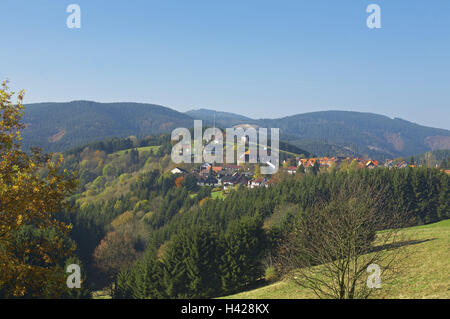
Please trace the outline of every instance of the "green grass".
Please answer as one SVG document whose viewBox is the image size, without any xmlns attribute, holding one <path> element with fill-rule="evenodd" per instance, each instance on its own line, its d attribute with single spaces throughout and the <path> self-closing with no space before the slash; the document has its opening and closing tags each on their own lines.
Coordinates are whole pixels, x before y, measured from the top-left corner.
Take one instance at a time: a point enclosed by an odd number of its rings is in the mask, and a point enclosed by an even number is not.
<svg viewBox="0 0 450 319">
<path fill-rule="evenodd" d="M 92 294 L 92 299 L 112 299 L 112 298 L 107 289 L 103 289 L 105 290 L 94 291 Z"/>
<path fill-rule="evenodd" d="M 445 220 L 437 223 L 409 228 L 404 230 L 408 236 L 415 240 L 420 241 L 419 243 L 406 246 L 411 254 L 408 259 L 408 269 L 400 274 L 392 281 L 385 283 L 382 282 L 382 288 L 376 291 L 370 298 L 450 298 L 450 220 Z M 300 287 L 288 280 L 284 280 L 263 287 L 226 297 L 227 298 L 260 299 L 289 299 L 316 298 L 311 292 Z"/>
<path fill-rule="evenodd" d="M 298 154 L 283 150 L 279 149 L 279 153 L 282 153 L 295 157 L 299 156 L 301 154 Z M 234 141 L 232 144 L 228 144 L 226 140 L 224 146 L 224 152 L 225 154 L 226 147 L 231 145 L 232 146 L 236 145 L 234 143 Z M 250 145 L 255 145 L 259 148 L 262 147 L 264 147 L 259 144 L 250 143 Z M 245 149 L 248 150 L 248 148 Z M 270 147 L 269 148 L 270 150 Z"/>
<path fill-rule="evenodd" d="M 161 147 L 159 146 L 147 146 L 143 147 L 140 147 L 136 149 L 140 152 L 143 152 L 153 150 L 151 151 L 155 152 Z M 133 149 L 125 149 L 127 150 L 122 150 L 115 153 L 113 154 L 124 155 L 128 150 L 128 152 L 132 150 Z"/>
<path fill-rule="evenodd" d="M 420 229 L 424 229 L 448 227 L 450 228 L 450 219 L 448 219 L 436 223 L 425 225 L 413 227 L 413 229 L 417 229 L 416 230 Z"/>
<path fill-rule="evenodd" d="M 220 191 L 216 191 L 211 193 L 211 198 L 214 199 L 224 199 L 226 196 L 222 190 Z M 198 194 L 196 193 L 194 193 L 189 195 L 190 198 L 194 198 L 197 197 Z"/>
<path fill-rule="evenodd" d="M 389 283 L 382 283 L 382 288 L 372 295 L 372 298 L 399 298 L 403 299 L 410 298 L 450 298 L 450 219 L 436 223 L 409 228 L 404 231 L 409 235 L 413 235 L 413 239 L 424 242 L 407 246 L 413 253 L 408 260 L 409 264 L 409 269 L 393 281 Z M 263 287 L 248 291 L 225 297 L 227 299 L 237 298 L 248 299 L 307 299 L 316 297 L 309 291 L 304 289 L 289 281 L 283 280 Z M 102 291 L 97 291 L 93 293 L 93 299 L 106 299 L 111 298 L 106 290 Z"/>
<path fill-rule="evenodd" d="M 211 198 L 214 199 L 223 199 L 225 198 L 225 194 L 224 196 L 223 191 L 215 191 L 217 192 L 212 192 L 211 194 Z"/>
</svg>

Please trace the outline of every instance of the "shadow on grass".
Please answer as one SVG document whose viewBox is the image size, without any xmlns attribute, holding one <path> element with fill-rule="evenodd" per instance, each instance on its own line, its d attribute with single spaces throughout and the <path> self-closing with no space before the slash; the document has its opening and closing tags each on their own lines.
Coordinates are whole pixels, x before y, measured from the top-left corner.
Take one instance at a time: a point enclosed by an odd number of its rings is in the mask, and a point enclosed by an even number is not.
<svg viewBox="0 0 450 319">
<path fill-rule="evenodd" d="M 380 246 L 373 247 L 370 251 L 371 252 L 378 252 L 382 250 L 390 250 L 395 249 L 406 246 L 419 244 L 431 241 L 436 240 L 436 238 L 430 238 L 432 239 L 416 240 L 412 240 L 395 243 L 382 245 Z"/>
<path fill-rule="evenodd" d="M 390 250 L 397 249 L 401 247 L 419 244 L 435 240 L 438 238 L 429 238 L 431 239 L 417 240 L 411 240 L 395 243 L 387 244 L 379 246 L 373 247 L 369 252 L 369 253 L 374 252 L 378 252 L 384 250 Z M 246 292 L 254 290 L 258 288 L 260 288 L 268 286 L 276 282 L 277 281 L 267 281 L 263 279 L 260 279 L 255 283 L 244 288 L 244 289 L 234 292 L 234 294 L 237 294 Z M 231 294 L 227 294 L 222 296 L 221 297 L 229 296 Z"/>
<path fill-rule="evenodd" d="M 259 280 L 252 284 L 238 291 L 236 291 L 230 294 L 230 293 L 220 296 L 218 298 L 247 292 L 260 288 L 268 286 L 276 282 L 268 281 L 267 281 L 264 279 L 259 279 Z"/>
</svg>

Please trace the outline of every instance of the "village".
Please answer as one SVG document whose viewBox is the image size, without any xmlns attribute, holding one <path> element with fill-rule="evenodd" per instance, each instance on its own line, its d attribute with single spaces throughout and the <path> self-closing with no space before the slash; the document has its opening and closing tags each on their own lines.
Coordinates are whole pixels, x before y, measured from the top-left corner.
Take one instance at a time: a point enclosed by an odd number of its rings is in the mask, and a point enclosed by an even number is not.
<svg viewBox="0 0 450 319">
<path fill-rule="evenodd" d="M 196 178 L 198 186 L 207 186 L 221 188 L 225 191 L 241 185 L 249 188 L 266 187 L 276 182 L 271 176 L 264 176 L 260 174 L 260 169 L 259 164 L 251 164 L 239 163 L 239 165 L 225 164 L 204 163 L 199 166 L 190 168 L 175 167 L 169 171 L 175 175 L 183 175 L 192 174 Z M 415 163 L 409 163 L 403 160 L 387 160 L 382 163 L 377 160 L 347 157 L 325 157 L 303 158 L 297 157 L 284 160 L 278 174 L 292 175 L 301 174 L 316 174 L 334 169 L 374 169 L 379 167 L 383 167 L 391 169 L 396 168 L 403 168 L 420 166 Z"/>
</svg>

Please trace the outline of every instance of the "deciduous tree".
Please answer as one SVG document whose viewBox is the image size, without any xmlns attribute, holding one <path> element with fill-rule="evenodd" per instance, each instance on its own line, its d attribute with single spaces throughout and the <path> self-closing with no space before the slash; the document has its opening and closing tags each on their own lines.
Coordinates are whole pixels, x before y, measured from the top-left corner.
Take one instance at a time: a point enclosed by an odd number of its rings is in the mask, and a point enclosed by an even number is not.
<svg viewBox="0 0 450 319">
<path fill-rule="evenodd" d="M 24 92 L 18 92 L 16 103 L 11 102 L 15 94 L 8 89 L 7 82 L 3 82 L 0 88 L 0 294 L 4 297 L 56 297 L 61 296 L 67 291 L 66 280 L 63 270 L 64 260 L 72 254 L 74 247 L 67 244 L 66 237 L 71 227 L 57 220 L 55 214 L 68 206 L 65 198 L 72 193 L 76 186 L 76 181 L 73 175 L 66 171 L 61 171 L 62 155 L 53 160 L 52 154 L 43 154 L 40 150 L 34 149 L 29 153 L 22 151 L 20 142 L 21 138 L 20 132 L 25 126 L 20 122 L 24 112 L 23 100 Z M 45 235 L 32 237 L 24 242 L 16 240 L 19 232 L 26 227 L 31 228 L 44 232 L 51 229 L 53 235 Z"/>
<path fill-rule="evenodd" d="M 379 276 L 385 282 L 389 280 L 393 274 L 402 269 L 402 261 L 407 257 L 409 250 L 404 249 L 404 245 L 409 244 L 400 229 L 408 225 L 409 221 L 408 214 L 388 207 L 386 197 L 387 193 L 367 186 L 354 180 L 349 179 L 332 195 L 330 200 L 324 203 L 318 203 L 312 208 L 302 214 L 292 232 L 279 248 L 278 264 L 278 270 L 300 286 L 311 290 L 320 298 L 352 299 L 357 298 L 367 298 L 374 290 L 367 285 L 368 269 L 369 265 L 376 265 L 380 270 Z"/>
</svg>

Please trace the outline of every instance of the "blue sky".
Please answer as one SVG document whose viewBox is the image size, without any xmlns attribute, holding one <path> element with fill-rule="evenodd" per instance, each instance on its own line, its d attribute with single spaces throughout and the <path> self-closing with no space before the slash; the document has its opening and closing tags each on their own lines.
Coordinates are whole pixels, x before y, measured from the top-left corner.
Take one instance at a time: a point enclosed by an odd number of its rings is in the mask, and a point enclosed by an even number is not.
<svg viewBox="0 0 450 319">
<path fill-rule="evenodd" d="M 450 129 L 450 1 L 446 0 L 368 0 L 291 1 L 277 0 L 204 1 L 70 0 L 2 0 L 0 15 L 0 79 L 9 78 L 14 89 L 23 88 L 27 91 L 26 102 L 86 100 L 105 101 L 131 101 L 161 104 L 182 111 L 197 108 L 207 108 L 237 113 L 253 117 L 279 117 L 306 112 L 335 109 L 378 113 L 401 118 L 426 125 Z M 366 7 L 372 3 L 380 4 L 382 29 L 368 29 Z M 71 2 L 81 6 L 81 29 L 68 29 L 66 8 Z"/>
</svg>

